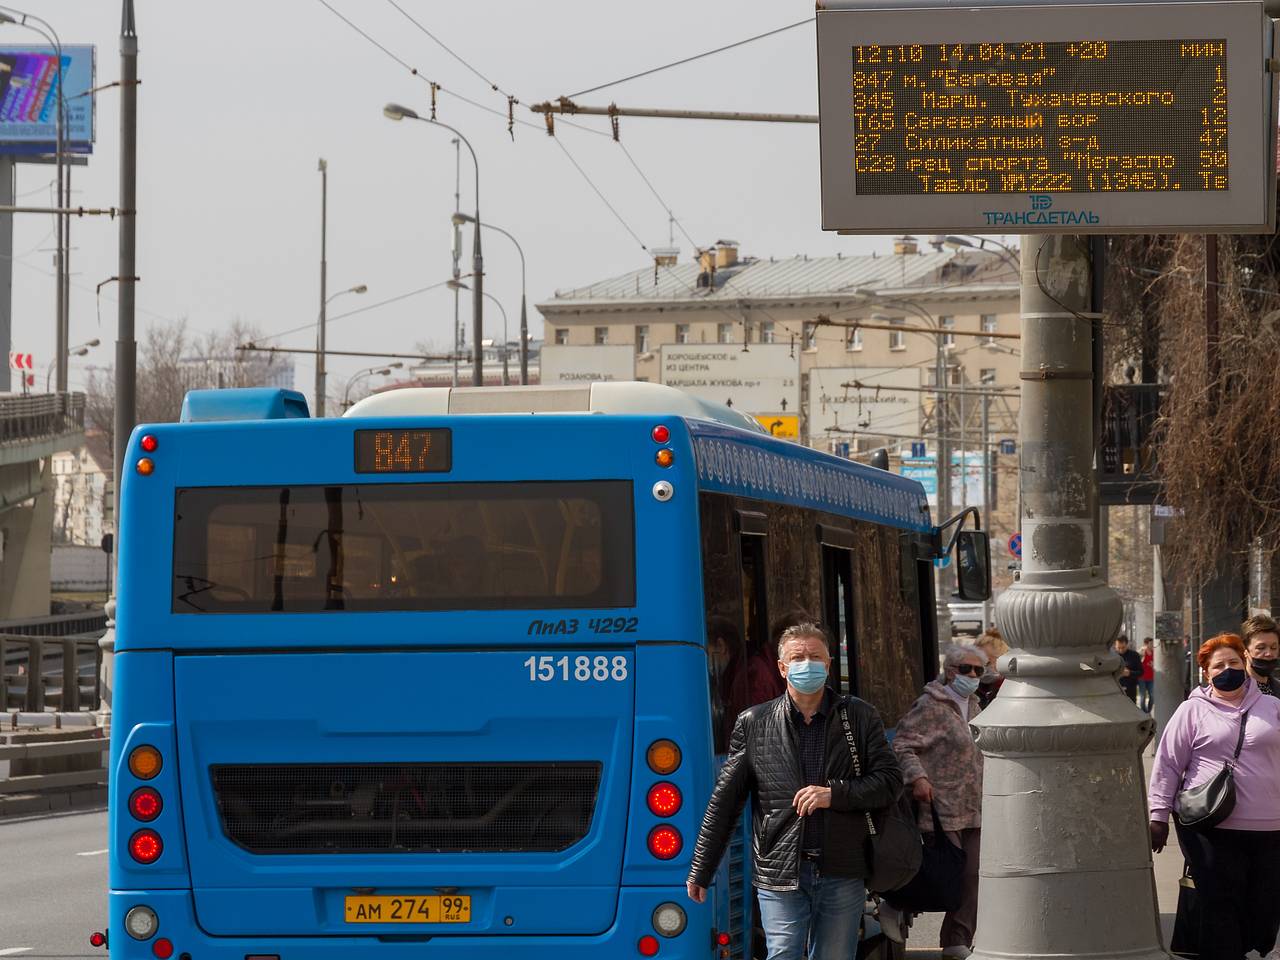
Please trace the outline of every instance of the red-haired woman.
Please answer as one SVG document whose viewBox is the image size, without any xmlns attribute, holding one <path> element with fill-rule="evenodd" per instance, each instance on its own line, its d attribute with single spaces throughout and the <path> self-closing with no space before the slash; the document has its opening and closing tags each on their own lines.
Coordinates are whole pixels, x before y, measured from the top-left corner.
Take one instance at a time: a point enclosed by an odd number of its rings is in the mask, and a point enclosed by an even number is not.
<svg viewBox="0 0 1280 960">
<path fill-rule="evenodd" d="M 1159 852 L 1167 843 L 1169 813 L 1176 809 L 1177 794 L 1210 781 L 1236 754 L 1234 779 L 1237 799 L 1230 815 L 1216 827 L 1195 830 L 1176 823 L 1179 843 L 1190 867 L 1199 898 L 1200 960 L 1241 960 L 1251 949 L 1267 955 L 1280 929 L 1280 846 L 1280 699 L 1263 695 L 1247 675 L 1244 645 L 1238 635 L 1222 634 L 1205 642 L 1198 651 L 1198 662 L 1209 682 L 1196 690 L 1178 708 L 1162 736 L 1152 772 L 1149 795 L 1152 850 Z"/>
</svg>

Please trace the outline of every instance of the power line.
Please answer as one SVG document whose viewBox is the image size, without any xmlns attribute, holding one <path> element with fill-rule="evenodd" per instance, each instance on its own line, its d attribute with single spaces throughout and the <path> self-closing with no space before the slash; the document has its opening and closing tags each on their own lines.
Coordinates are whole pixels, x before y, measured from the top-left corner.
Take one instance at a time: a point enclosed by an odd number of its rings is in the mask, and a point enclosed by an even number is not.
<svg viewBox="0 0 1280 960">
<path fill-rule="evenodd" d="M 424 25 L 410 14 L 394 0 L 386 0 L 390 5 L 399 12 L 420 31 L 428 37 L 461 65 L 487 85 L 494 91 L 509 97 L 515 102 L 520 102 L 506 91 L 502 89 L 470 63 L 446 44 Z"/>
<path fill-rule="evenodd" d="M 326 322 L 331 323 L 352 316 L 370 311 L 447 285 L 450 281 L 446 280 L 358 308 L 328 317 Z M 275 333 L 265 334 L 254 339 L 257 342 L 274 339 L 298 332 L 315 329 L 318 321 L 313 321 L 306 324 Z"/>
<path fill-rule="evenodd" d="M 707 51 L 637 73 L 588 88 L 569 95 L 572 98 L 591 93 L 705 58 L 723 52 L 814 22 L 815 17 L 810 18 L 785 25 L 757 35 Z"/>
<path fill-rule="evenodd" d="M 645 252 L 649 252 L 648 248 L 637 234 L 608 199 L 564 145 L 558 136 L 554 141 L 575 168 L 608 209 L 627 232 Z"/>
</svg>

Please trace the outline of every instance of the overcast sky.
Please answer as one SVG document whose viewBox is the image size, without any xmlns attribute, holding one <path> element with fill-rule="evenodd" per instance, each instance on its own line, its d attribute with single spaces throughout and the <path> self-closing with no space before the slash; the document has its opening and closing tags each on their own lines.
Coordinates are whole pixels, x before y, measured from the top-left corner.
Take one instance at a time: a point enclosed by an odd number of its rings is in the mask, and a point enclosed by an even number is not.
<svg viewBox="0 0 1280 960">
<path fill-rule="evenodd" d="M 185 317 L 195 330 L 213 330 L 239 317 L 268 333 L 314 322 L 318 308 L 320 156 L 329 163 L 329 291 L 367 283 L 368 294 L 333 302 L 330 317 L 448 278 L 455 161 L 448 131 L 382 117 L 383 103 L 396 100 L 428 113 L 429 86 L 361 37 L 317 0 L 227 0 L 213 5 L 171 0 L 136 0 L 140 43 L 138 327 Z M 813 0 L 650 0 L 644 4 L 596 0 L 396 1 L 495 84 L 528 102 L 555 98 L 813 15 Z M 747 255 L 863 253 L 885 240 L 836 237 L 819 230 L 817 126 L 622 119 L 622 141 L 689 234 L 700 243 L 736 238 Z M 531 328 L 539 336 L 542 320 L 531 305 L 561 289 L 645 266 L 649 258 L 542 130 L 518 126 L 512 143 L 504 120 L 442 93 L 438 117 L 465 133 L 479 154 L 483 216 L 519 237 L 527 257 Z M 581 103 L 813 113 L 817 111 L 813 27 L 807 25 L 739 49 L 580 98 Z M 99 319 L 93 288 L 116 273 L 117 227 L 107 219 L 73 221 L 71 343 L 99 337 L 104 345 L 72 365 L 72 388 L 83 387 L 86 363 L 110 363 L 116 326 L 116 302 L 106 287 Z M 507 101 L 430 40 L 387 0 L 328 0 L 337 9 L 427 78 L 504 114 Z M 32 352 L 42 372 L 54 351 L 53 233 L 50 219 L 26 215 L 15 226 L 14 348 Z M 667 244 L 667 213 L 612 139 L 558 125 L 561 141 L 646 245 Z M 330 323 L 331 348 L 405 350 L 418 340 L 452 343 L 453 293 L 443 289 Z M 17 0 L 52 23 L 65 43 L 96 43 L 98 84 L 118 78 L 120 4 L 114 0 Z M 109 206 L 118 203 L 118 92 L 97 96 L 97 144 L 88 168 L 75 170 L 75 204 Z M 506 305 L 515 338 L 519 304 L 519 261 L 507 239 L 485 232 L 486 287 Z M 20 166 L 17 189 L 31 203 L 50 196 L 50 168 Z M 464 151 L 462 207 L 474 208 L 474 174 Z M 311 397 L 312 363 L 299 356 L 297 386 Z M 369 361 L 334 359 L 337 383 Z M 5 42 L 39 42 L 26 31 L 7 25 L 0 32 Z M 286 346 L 312 346 L 308 331 L 273 341 Z M 516 107 L 518 119 L 541 124 L 525 107 Z M 501 320 L 489 304 L 487 334 Z M 607 133 L 607 120 L 579 120 Z M 692 246 L 676 231 L 683 258 Z"/>
</svg>

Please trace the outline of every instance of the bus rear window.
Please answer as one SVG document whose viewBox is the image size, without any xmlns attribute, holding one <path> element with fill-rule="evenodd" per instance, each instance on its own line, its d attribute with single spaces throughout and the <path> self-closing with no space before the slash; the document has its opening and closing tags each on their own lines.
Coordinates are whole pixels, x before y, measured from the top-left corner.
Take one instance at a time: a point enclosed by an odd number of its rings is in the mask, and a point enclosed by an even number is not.
<svg viewBox="0 0 1280 960">
<path fill-rule="evenodd" d="M 632 486 L 628 480 L 587 482 L 382 484 L 323 486 L 186 488 L 177 491 L 172 609 L 176 613 L 207 613 L 604 608 L 635 606 Z"/>
</svg>

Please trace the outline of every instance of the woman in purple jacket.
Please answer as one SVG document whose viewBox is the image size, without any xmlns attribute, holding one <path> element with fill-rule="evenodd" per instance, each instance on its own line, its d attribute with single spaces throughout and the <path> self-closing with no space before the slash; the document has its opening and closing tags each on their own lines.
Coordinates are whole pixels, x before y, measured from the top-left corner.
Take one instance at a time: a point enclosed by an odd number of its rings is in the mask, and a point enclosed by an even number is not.
<svg viewBox="0 0 1280 960">
<path fill-rule="evenodd" d="M 1179 706 L 1161 739 L 1154 763 L 1149 792 L 1152 851 L 1162 850 L 1168 840 L 1168 818 L 1179 792 L 1207 782 L 1232 758 L 1244 724 L 1244 740 L 1235 769 L 1236 802 L 1231 815 L 1217 827 L 1197 831 L 1176 824 L 1178 839 L 1195 883 L 1200 905 L 1200 960 L 1241 960 L 1250 949 L 1266 955 L 1275 943 L 1280 924 L 1280 810 L 1280 699 L 1262 694 L 1247 676 L 1244 645 L 1238 635 L 1224 633 L 1205 642 L 1198 651 L 1198 662 L 1209 681 Z"/>
</svg>

